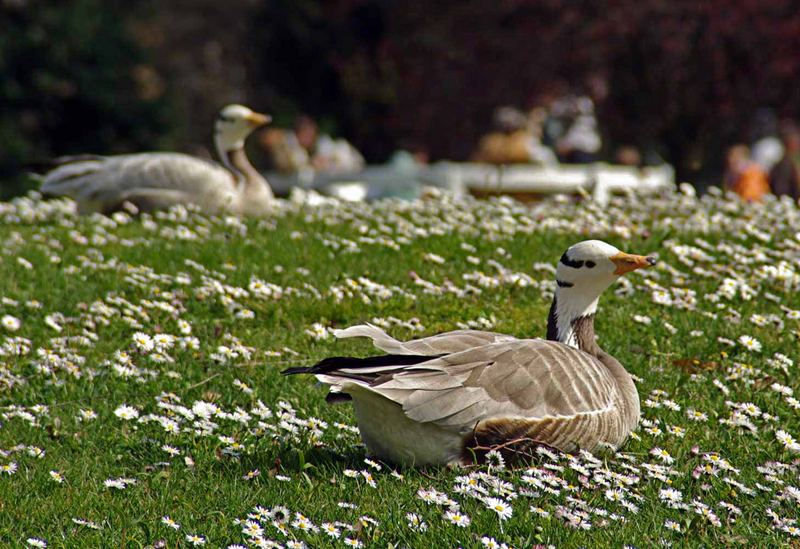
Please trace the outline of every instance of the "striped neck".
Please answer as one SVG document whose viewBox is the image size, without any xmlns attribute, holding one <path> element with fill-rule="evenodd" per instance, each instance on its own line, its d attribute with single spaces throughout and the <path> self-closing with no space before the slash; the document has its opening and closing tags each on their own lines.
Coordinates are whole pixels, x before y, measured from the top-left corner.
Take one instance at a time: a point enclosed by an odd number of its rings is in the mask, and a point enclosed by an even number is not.
<svg viewBox="0 0 800 549">
<path fill-rule="evenodd" d="M 223 163 L 228 170 L 234 173 L 237 177 L 241 177 L 244 175 L 243 171 L 239 165 L 238 167 L 238 158 L 240 154 L 243 154 L 243 149 L 225 150 L 222 155 Z"/>
<path fill-rule="evenodd" d="M 556 290 L 548 317 L 547 334 L 547 339 L 569 345 L 593 354 L 599 349 L 595 343 L 594 320 L 599 297 L 578 293 L 573 286 L 565 286 L 559 285 Z"/>
</svg>

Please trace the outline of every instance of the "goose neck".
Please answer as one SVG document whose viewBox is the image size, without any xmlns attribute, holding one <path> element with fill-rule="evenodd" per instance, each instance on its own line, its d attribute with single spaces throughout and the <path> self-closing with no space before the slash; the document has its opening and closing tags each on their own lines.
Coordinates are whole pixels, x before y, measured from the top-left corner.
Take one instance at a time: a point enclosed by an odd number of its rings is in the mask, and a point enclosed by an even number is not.
<svg viewBox="0 0 800 549">
<path fill-rule="evenodd" d="M 599 296 L 574 291 L 574 287 L 563 288 L 559 286 L 555 293 L 548 318 L 547 339 L 560 342 L 594 354 L 600 350 L 595 341 L 594 322 Z"/>
</svg>

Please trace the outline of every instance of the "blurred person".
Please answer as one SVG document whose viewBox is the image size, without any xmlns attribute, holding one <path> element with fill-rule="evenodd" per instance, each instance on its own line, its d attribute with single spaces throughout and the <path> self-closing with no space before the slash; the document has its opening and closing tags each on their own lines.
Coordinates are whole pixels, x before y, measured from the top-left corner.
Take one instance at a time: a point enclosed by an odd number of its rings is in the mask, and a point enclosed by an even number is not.
<svg viewBox="0 0 800 549">
<path fill-rule="evenodd" d="M 260 141 L 263 147 L 268 151 L 274 169 L 284 173 L 296 173 L 311 168 L 311 155 L 317 139 L 317 126 L 315 121 L 306 115 L 301 115 L 296 118 L 293 130 L 274 128 L 263 133 Z"/>
<path fill-rule="evenodd" d="M 595 73 L 585 80 L 586 93 L 579 94 L 565 80 L 557 79 L 550 82 L 539 96 L 539 103 L 547 110 L 547 116 L 543 124 L 542 142 L 556 152 L 559 161 L 570 163 L 589 163 L 597 160 L 602 146 L 602 140 L 596 115 L 595 105 L 605 100 L 608 94 L 608 80 L 600 73 Z"/>
<path fill-rule="evenodd" d="M 318 125 L 314 119 L 306 115 L 301 115 L 296 118 L 293 130 L 274 130 L 265 134 L 260 143 L 269 150 L 274 168 L 285 173 L 331 172 L 343 173 L 360 171 L 365 166 L 364 158 L 357 149 L 344 139 L 335 139 L 326 134 L 320 134 Z"/>
<path fill-rule="evenodd" d="M 600 135 L 593 102 L 589 96 L 572 97 L 571 111 L 572 119 L 566 133 L 556 142 L 556 151 L 560 160 L 564 162 L 578 164 L 595 162 L 603 143 Z"/>
<path fill-rule="evenodd" d="M 800 128 L 793 122 L 785 122 L 782 126 L 780 134 L 784 152 L 779 162 L 775 164 L 769 174 L 772 190 L 776 196 L 789 195 L 796 201 L 800 198 Z"/>
<path fill-rule="evenodd" d="M 775 165 L 780 161 L 784 153 L 784 147 L 778 132 L 778 128 L 777 119 L 773 110 L 769 108 L 760 108 L 756 112 L 753 118 L 751 129 L 751 141 L 752 159 L 762 167 L 766 172 L 770 172 Z"/>
<path fill-rule="evenodd" d="M 529 158 L 531 162 L 542 165 L 553 165 L 558 164 L 558 160 L 553 150 L 543 143 L 544 129 L 548 114 L 547 109 L 543 106 L 539 105 L 534 107 L 529 110 L 527 115 L 528 145 Z"/>
<path fill-rule="evenodd" d="M 561 79 L 555 79 L 545 84 L 544 89 L 538 95 L 533 103 L 542 109 L 544 119 L 542 123 L 542 131 L 541 140 L 544 145 L 554 151 L 558 141 L 562 138 L 571 123 L 571 97 L 568 83 Z"/>
<path fill-rule="evenodd" d="M 528 120 L 525 114 L 517 108 L 509 106 L 504 106 L 496 109 L 493 116 L 494 130 L 481 138 L 476 149 L 472 155 L 472 161 L 494 164 L 503 164 L 526 163 L 531 161 L 529 146 L 530 134 L 527 127 Z"/>
<path fill-rule="evenodd" d="M 755 162 L 751 158 L 749 148 L 743 144 L 735 144 L 728 149 L 726 157 L 726 171 L 724 177 L 724 185 L 726 189 L 731 190 L 737 194 L 744 200 L 751 202 L 760 201 L 764 195 L 770 192 L 770 187 L 766 172 Z"/>
<path fill-rule="evenodd" d="M 638 148 L 632 145 L 622 145 L 616 150 L 614 158 L 615 163 L 623 166 L 642 167 L 642 156 Z"/>
<path fill-rule="evenodd" d="M 321 134 L 317 141 L 316 149 L 312 157 L 312 166 L 317 171 L 332 173 L 351 173 L 361 171 L 365 165 L 365 160 L 359 151 L 351 144 L 346 140 L 342 138 L 334 138 L 326 134 Z"/>
<path fill-rule="evenodd" d="M 406 140 L 401 143 L 399 148 L 395 150 L 388 161 L 389 164 L 400 171 L 413 171 L 422 166 L 428 165 L 430 161 L 430 154 L 427 148 L 423 145 L 412 140 Z"/>
</svg>

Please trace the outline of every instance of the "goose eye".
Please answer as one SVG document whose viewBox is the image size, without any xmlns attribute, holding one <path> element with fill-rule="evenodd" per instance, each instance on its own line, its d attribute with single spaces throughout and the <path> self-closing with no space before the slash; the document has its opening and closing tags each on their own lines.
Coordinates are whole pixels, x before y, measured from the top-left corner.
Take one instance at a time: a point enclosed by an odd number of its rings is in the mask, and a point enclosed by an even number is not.
<svg viewBox="0 0 800 549">
<path fill-rule="evenodd" d="M 596 263 L 590 260 L 589 260 L 585 262 L 585 266 L 590 269 L 594 267 L 595 267 Z"/>
</svg>

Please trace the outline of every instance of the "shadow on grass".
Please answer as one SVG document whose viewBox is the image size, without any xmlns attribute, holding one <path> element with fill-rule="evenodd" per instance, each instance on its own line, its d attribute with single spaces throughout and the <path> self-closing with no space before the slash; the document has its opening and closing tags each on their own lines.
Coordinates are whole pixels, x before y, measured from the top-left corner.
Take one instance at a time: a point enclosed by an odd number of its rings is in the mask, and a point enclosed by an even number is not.
<svg viewBox="0 0 800 549">
<path fill-rule="evenodd" d="M 242 475 L 249 471 L 257 469 L 264 473 L 268 471 L 272 473 L 290 475 L 304 472 L 311 468 L 327 472 L 340 472 L 346 469 L 363 469 L 366 455 L 363 448 L 355 447 L 342 451 L 325 447 L 291 447 L 285 446 L 267 451 L 243 456 L 238 464 L 234 467 L 226 467 L 227 471 L 232 474 Z"/>
</svg>

